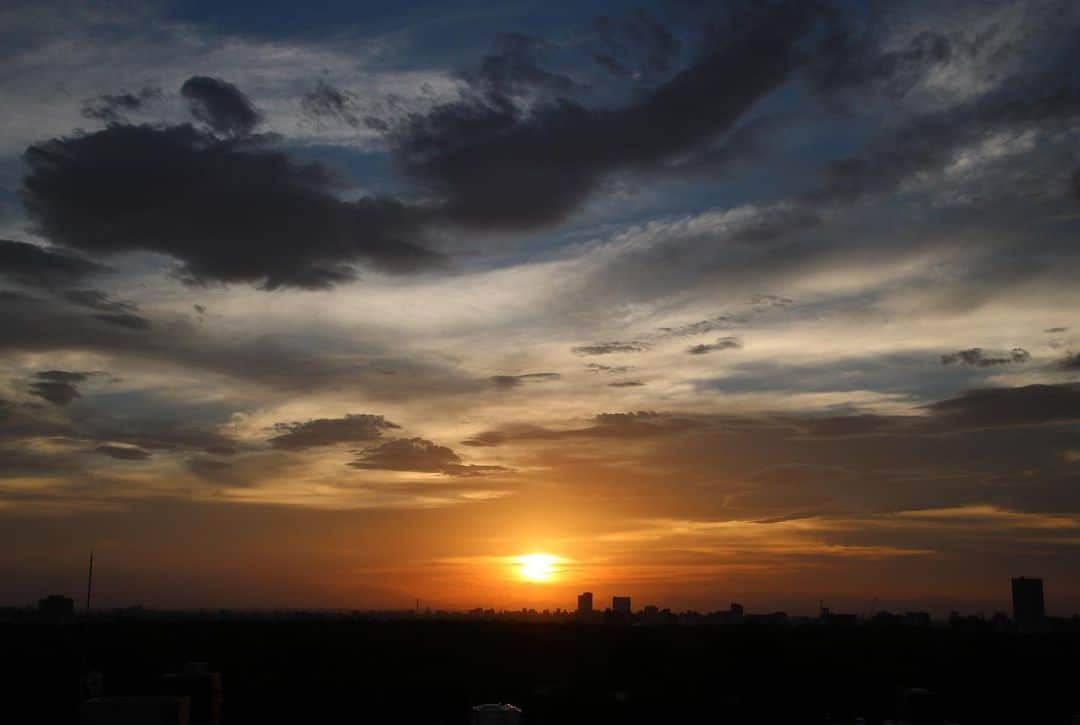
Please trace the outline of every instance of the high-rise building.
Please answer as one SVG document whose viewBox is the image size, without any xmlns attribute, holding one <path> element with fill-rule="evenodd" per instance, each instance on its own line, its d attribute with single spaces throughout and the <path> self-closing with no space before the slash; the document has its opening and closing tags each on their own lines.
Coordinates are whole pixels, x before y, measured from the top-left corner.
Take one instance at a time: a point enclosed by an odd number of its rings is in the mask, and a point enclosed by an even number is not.
<svg viewBox="0 0 1080 725">
<path fill-rule="evenodd" d="M 593 610 L 593 592 L 585 592 L 577 596 L 577 610 L 578 614 L 590 614 Z"/>
<path fill-rule="evenodd" d="M 74 615 L 74 600 L 65 596 L 59 595 L 50 595 L 43 599 L 39 600 L 38 605 L 39 616 L 46 620 L 56 622 L 64 622 L 72 619 Z"/>
<path fill-rule="evenodd" d="M 1018 577 L 1012 579 L 1013 619 L 1021 630 L 1033 630 L 1041 627 L 1045 618 L 1045 610 L 1042 578 Z"/>
<path fill-rule="evenodd" d="M 628 615 L 631 613 L 631 598 L 627 596 L 628 597 L 615 596 L 612 600 L 612 611 L 617 614 Z"/>
</svg>

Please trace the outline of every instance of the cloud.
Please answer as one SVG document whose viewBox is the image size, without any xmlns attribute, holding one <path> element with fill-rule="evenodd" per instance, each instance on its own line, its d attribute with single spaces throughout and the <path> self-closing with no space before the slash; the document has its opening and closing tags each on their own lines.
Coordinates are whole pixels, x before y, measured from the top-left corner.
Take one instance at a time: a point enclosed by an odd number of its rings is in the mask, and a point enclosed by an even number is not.
<svg viewBox="0 0 1080 725">
<path fill-rule="evenodd" d="M 133 447 L 110 445 L 100 445 L 93 450 L 97 453 L 117 460 L 134 461 L 148 460 L 152 454 L 148 451 Z"/>
<path fill-rule="evenodd" d="M 878 88 L 893 99 L 900 99 L 931 74 L 961 55 L 970 57 L 978 54 L 980 49 L 978 39 L 969 39 L 962 33 L 947 34 L 931 29 L 923 30 L 907 40 L 903 46 L 886 48 L 875 27 L 859 28 L 854 25 L 834 24 L 824 46 L 830 51 L 821 55 L 820 62 L 812 66 L 811 75 L 818 90 L 828 95 L 847 90 Z"/>
<path fill-rule="evenodd" d="M 81 397 L 81 395 L 75 385 L 65 382 L 39 381 L 30 384 L 28 389 L 30 394 L 41 398 L 56 405 L 64 406 Z"/>
<path fill-rule="evenodd" d="M 462 464 L 461 459 L 452 449 L 422 438 L 416 438 L 391 440 L 364 451 L 350 466 L 360 469 L 437 473 L 456 476 L 474 476 L 507 471 L 501 466 L 467 465 Z"/>
<path fill-rule="evenodd" d="M 132 330 L 141 331 L 149 330 L 152 326 L 149 320 L 139 315 L 132 313 L 107 313 L 103 314 L 92 315 L 95 319 L 113 325 Z"/>
<path fill-rule="evenodd" d="M 1049 334 L 1056 334 L 1065 332 L 1070 328 L 1066 327 L 1052 327 L 1044 330 L 1043 332 Z"/>
<path fill-rule="evenodd" d="M 228 462 L 204 458 L 192 458 L 185 461 L 185 465 L 193 474 L 212 481 L 217 479 L 230 470 L 233 466 Z"/>
<path fill-rule="evenodd" d="M 620 374 L 624 374 L 634 369 L 629 366 L 617 366 L 605 365 L 597 363 L 590 363 L 585 366 L 588 371 L 592 373 L 602 373 L 615 375 Z"/>
<path fill-rule="evenodd" d="M 645 386 L 645 383 L 638 381 L 618 381 L 616 382 L 608 383 L 608 387 L 622 388 L 637 387 L 641 387 Z"/>
<path fill-rule="evenodd" d="M 301 100 L 301 106 L 305 115 L 318 123 L 324 123 L 330 121 L 356 128 L 362 125 L 358 109 L 352 97 L 346 93 L 320 80 L 315 89 L 304 95 Z"/>
<path fill-rule="evenodd" d="M 150 86 L 146 86 L 137 93 L 124 92 L 117 94 L 102 94 L 93 99 L 89 99 L 83 102 L 81 114 L 84 118 L 112 123 L 122 122 L 126 121 L 128 113 L 142 110 L 149 103 L 160 100 L 164 94 L 160 88 Z"/>
<path fill-rule="evenodd" d="M 1068 384 L 1046 385 L 1039 384 L 1013 388 L 986 388 L 969 391 L 956 397 L 926 405 L 927 409 L 941 422 L 952 426 L 979 427 L 1034 425 L 1063 421 L 1080 420 L 1080 384 Z"/>
<path fill-rule="evenodd" d="M 981 348 L 973 348 L 941 355 L 941 364 L 946 365 L 952 365 L 956 364 L 979 367 L 990 367 L 1009 364 L 1019 364 L 1026 363 L 1030 358 L 1030 353 L 1022 348 L 1014 348 L 1005 356 L 992 357 L 985 354 Z"/>
<path fill-rule="evenodd" d="M 534 383 L 555 381 L 560 379 L 561 375 L 557 373 L 547 372 L 533 373 L 514 375 L 498 375 L 489 377 L 489 381 L 497 387 L 504 389 L 514 388 L 527 383 Z"/>
<path fill-rule="evenodd" d="M 628 105 L 612 109 L 590 109 L 564 96 L 520 109 L 500 97 L 482 94 L 438 106 L 424 114 L 415 113 L 392 127 L 389 137 L 409 176 L 441 200 L 441 212 L 447 220 L 459 224 L 511 228 L 537 227 L 558 222 L 581 208 L 609 176 L 617 172 L 656 169 L 674 157 L 703 146 L 734 127 L 760 100 L 786 82 L 802 61 L 799 44 L 820 16 L 811 3 L 791 3 L 745 13 L 739 20 L 739 32 L 709 46 L 708 54 Z"/>
<path fill-rule="evenodd" d="M 81 397 L 77 384 L 86 381 L 93 373 L 56 370 L 40 371 L 34 375 L 36 381 L 28 384 L 28 393 L 59 406 L 65 406 Z"/>
<path fill-rule="evenodd" d="M 149 320 L 137 314 L 137 308 L 134 303 L 112 299 L 105 293 L 98 290 L 67 290 L 63 295 L 65 299 L 76 305 L 99 311 L 100 314 L 92 315 L 95 319 L 124 328 L 141 331 L 149 330 L 152 326 Z"/>
<path fill-rule="evenodd" d="M 249 98 L 234 85 L 221 79 L 203 76 L 193 76 L 186 81 L 181 88 L 180 93 L 188 102 L 192 115 L 218 133 L 229 136 L 244 136 L 251 133 L 260 121 L 260 115 Z"/>
<path fill-rule="evenodd" d="M 738 349 L 743 346 L 740 338 L 727 336 L 719 338 L 713 344 L 700 344 L 687 348 L 687 353 L 694 355 L 702 355 L 712 352 L 733 349 Z"/>
<path fill-rule="evenodd" d="M 440 265 L 441 256 L 414 243 L 420 232 L 418 211 L 388 199 L 364 198 L 354 202 L 341 201 L 332 193 L 339 184 L 332 174 L 319 164 L 301 164 L 272 148 L 265 137 L 221 141 L 188 125 L 167 127 L 113 125 L 98 132 L 57 139 L 31 146 L 24 156 L 29 169 L 21 190 L 28 214 L 50 240 L 94 255 L 139 250 L 156 251 L 182 261 L 181 276 L 192 282 L 250 282 L 269 288 L 287 286 L 317 289 L 354 278 L 353 262 L 363 261 L 385 271 L 401 273 Z"/>
<path fill-rule="evenodd" d="M 585 89 L 568 76 L 546 71 L 539 67 L 538 62 L 549 48 L 549 44 L 541 38 L 521 33 L 500 34 L 495 40 L 495 52 L 485 55 L 476 69 L 462 74 L 463 79 L 484 96 L 487 101 L 497 105 L 506 105 L 510 98 L 540 93 L 564 96 L 580 92 Z"/>
<path fill-rule="evenodd" d="M 107 267 L 67 253 L 24 242 L 0 239 L 0 276 L 14 283 L 31 287 L 58 287 L 77 283 L 88 277 L 108 271 Z"/>
<path fill-rule="evenodd" d="M 696 429 L 708 428 L 713 424 L 708 418 L 687 416 L 651 411 L 639 411 L 627 413 L 603 413 L 595 415 L 592 426 L 561 430 L 532 425 L 513 425 L 494 430 L 479 433 L 461 442 L 465 445 L 480 447 L 498 446 L 510 442 L 567 440 L 577 438 L 625 438 L 629 439 L 650 438 Z"/>
<path fill-rule="evenodd" d="M 72 304 L 103 312 L 127 312 L 135 309 L 135 305 L 129 302 L 110 299 L 108 294 L 99 290 L 84 289 L 82 290 L 68 290 L 63 293 L 63 297 Z"/>
<path fill-rule="evenodd" d="M 76 383 L 85 381 L 95 373 L 83 372 L 78 372 L 55 370 L 49 370 L 36 373 L 35 377 L 45 380 L 56 382 Z"/>
<path fill-rule="evenodd" d="M 573 347 L 571 350 L 574 354 L 584 356 L 594 356 L 621 353 L 631 353 L 644 352 L 651 349 L 651 345 L 645 342 L 639 341 L 611 341 Z"/>
<path fill-rule="evenodd" d="M 619 47 L 628 46 L 631 51 L 643 51 L 647 65 L 653 70 L 660 72 L 668 72 L 671 64 L 681 49 L 682 43 L 670 30 L 658 21 L 646 10 L 642 8 L 629 18 L 613 18 L 609 16 L 602 16 L 595 19 L 590 26 L 591 31 L 609 47 Z"/>
<path fill-rule="evenodd" d="M 894 191 L 905 180 L 925 172 L 939 170 L 951 162 L 961 148 L 983 140 L 995 132 L 1009 132 L 1015 135 L 1027 128 L 1044 126 L 1080 116 L 1080 90 L 1055 84 L 1047 91 L 1045 85 L 1038 96 L 1031 97 L 1029 84 L 1016 92 L 1000 91 L 959 106 L 921 116 L 892 132 L 872 140 L 863 152 L 829 163 L 826 185 L 805 197 L 810 201 L 851 202 L 866 196 Z"/>
<path fill-rule="evenodd" d="M 380 437 L 385 430 L 400 428 L 395 424 L 386 420 L 381 415 L 361 414 L 348 414 L 344 418 L 330 419 L 316 419 L 303 422 L 279 423 L 274 426 L 275 431 L 282 433 L 268 440 L 272 447 L 282 449 L 300 449 L 344 443 L 355 443 L 371 441 Z"/>
<path fill-rule="evenodd" d="M 1057 362 L 1057 365 L 1060 369 L 1069 371 L 1080 370 L 1080 353 L 1068 354 Z"/>
<path fill-rule="evenodd" d="M 611 55 L 602 53 L 592 55 L 592 57 L 595 62 L 613 75 L 622 78 L 632 77 L 633 71 Z"/>
</svg>

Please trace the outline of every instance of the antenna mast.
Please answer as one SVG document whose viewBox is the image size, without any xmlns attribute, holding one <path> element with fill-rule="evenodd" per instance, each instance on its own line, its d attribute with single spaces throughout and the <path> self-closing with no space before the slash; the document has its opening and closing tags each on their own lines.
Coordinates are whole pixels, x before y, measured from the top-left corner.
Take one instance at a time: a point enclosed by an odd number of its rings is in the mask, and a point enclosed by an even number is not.
<svg viewBox="0 0 1080 725">
<path fill-rule="evenodd" d="M 94 556 L 94 549 L 92 548 L 90 553 L 87 586 L 85 609 L 85 613 L 88 615 L 90 610 L 92 587 L 93 568 Z"/>
</svg>

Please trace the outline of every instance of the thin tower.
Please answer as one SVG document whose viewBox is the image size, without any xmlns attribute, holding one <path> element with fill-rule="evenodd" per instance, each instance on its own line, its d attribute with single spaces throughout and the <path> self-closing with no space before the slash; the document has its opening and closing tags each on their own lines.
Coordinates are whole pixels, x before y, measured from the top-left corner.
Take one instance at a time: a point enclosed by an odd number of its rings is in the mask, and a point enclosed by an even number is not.
<svg viewBox="0 0 1080 725">
<path fill-rule="evenodd" d="M 90 553 L 89 564 L 87 587 L 85 608 L 85 612 L 88 616 L 90 610 L 92 587 L 93 568 L 94 556 L 94 549 L 92 548 Z"/>
</svg>

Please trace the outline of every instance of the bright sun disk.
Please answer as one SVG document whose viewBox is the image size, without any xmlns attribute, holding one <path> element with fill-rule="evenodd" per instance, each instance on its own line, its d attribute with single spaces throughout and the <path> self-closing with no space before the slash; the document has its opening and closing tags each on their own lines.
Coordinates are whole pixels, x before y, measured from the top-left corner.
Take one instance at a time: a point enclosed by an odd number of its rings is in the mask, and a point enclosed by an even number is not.
<svg viewBox="0 0 1080 725">
<path fill-rule="evenodd" d="M 558 572 L 557 564 L 562 560 L 558 557 L 541 553 L 534 553 L 516 557 L 518 572 L 523 579 L 534 582 L 543 582 L 550 581 Z"/>
</svg>

